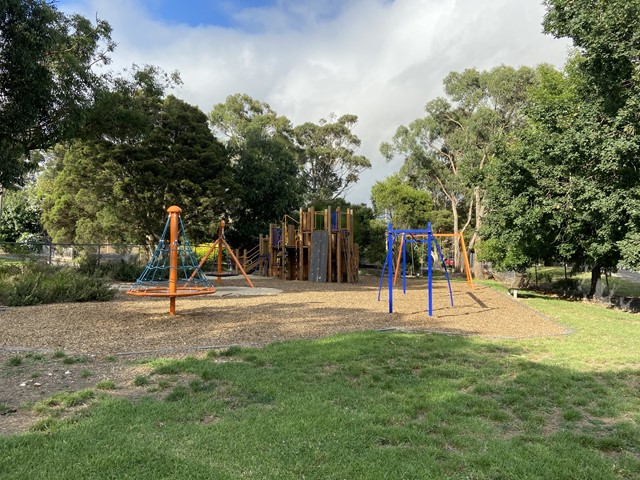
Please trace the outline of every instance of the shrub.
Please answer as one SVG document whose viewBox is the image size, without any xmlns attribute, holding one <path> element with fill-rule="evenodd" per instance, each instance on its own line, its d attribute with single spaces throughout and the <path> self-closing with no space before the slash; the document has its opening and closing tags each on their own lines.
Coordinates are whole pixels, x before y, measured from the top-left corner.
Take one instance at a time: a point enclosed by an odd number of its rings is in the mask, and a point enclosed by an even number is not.
<svg viewBox="0 0 640 480">
<path fill-rule="evenodd" d="M 570 277 L 565 279 L 566 278 L 558 279 L 552 283 L 552 289 L 554 290 L 566 292 L 574 292 L 579 291 L 580 287 L 580 280 L 577 278 L 572 278 Z"/>
<path fill-rule="evenodd" d="M 65 302 L 104 301 L 112 299 L 116 291 L 110 287 L 106 280 L 85 275 L 72 268 L 33 264 L 27 264 L 21 274 L 3 278 L 0 282 L 0 302 L 9 306 L 18 306 Z"/>
<path fill-rule="evenodd" d="M 95 255 L 84 255 L 78 263 L 78 271 L 86 275 L 94 277 L 101 277 L 116 281 L 131 282 L 135 281 L 142 273 L 146 265 L 136 261 L 125 261 L 123 258 L 118 261 L 101 261 L 99 257 Z"/>
<path fill-rule="evenodd" d="M 132 282 L 137 280 L 143 272 L 146 266 L 138 261 L 132 262 L 126 262 L 124 259 L 117 262 L 109 262 L 104 265 L 107 267 L 107 272 L 106 276 L 114 280 L 126 282 Z"/>
</svg>

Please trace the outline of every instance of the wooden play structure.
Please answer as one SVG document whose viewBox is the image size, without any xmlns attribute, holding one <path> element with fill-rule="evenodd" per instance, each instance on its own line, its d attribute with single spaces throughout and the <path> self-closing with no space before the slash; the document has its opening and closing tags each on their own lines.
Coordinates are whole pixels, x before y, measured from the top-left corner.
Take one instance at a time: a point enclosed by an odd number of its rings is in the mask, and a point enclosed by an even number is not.
<svg viewBox="0 0 640 480">
<path fill-rule="evenodd" d="M 257 268 L 261 275 L 291 280 L 300 280 L 318 282 L 354 283 L 358 281 L 358 270 L 359 254 L 358 245 L 354 243 L 354 229 L 353 212 L 350 208 L 343 212 L 340 208 L 333 210 L 329 208 L 319 212 L 311 208 L 306 211 L 300 208 L 298 220 L 288 215 L 284 216 L 280 225 L 276 224 L 270 225 L 269 235 L 260 235 L 259 252 L 259 264 Z"/>
</svg>

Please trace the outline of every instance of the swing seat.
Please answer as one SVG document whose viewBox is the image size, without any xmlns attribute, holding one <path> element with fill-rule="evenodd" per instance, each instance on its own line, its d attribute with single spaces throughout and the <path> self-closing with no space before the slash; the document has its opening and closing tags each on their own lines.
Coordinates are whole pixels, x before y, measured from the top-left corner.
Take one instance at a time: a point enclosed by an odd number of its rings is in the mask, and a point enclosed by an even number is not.
<svg viewBox="0 0 640 480">
<path fill-rule="evenodd" d="M 218 277 L 220 278 L 225 277 L 230 277 L 237 276 L 241 275 L 239 273 L 231 272 L 205 272 L 203 273 L 207 276 Z"/>
</svg>

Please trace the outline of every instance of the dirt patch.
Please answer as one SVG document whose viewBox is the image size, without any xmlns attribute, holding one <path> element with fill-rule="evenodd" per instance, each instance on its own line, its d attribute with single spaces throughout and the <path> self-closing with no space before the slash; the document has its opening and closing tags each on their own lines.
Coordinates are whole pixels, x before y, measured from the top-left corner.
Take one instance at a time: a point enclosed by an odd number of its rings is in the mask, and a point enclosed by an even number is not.
<svg viewBox="0 0 640 480">
<path fill-rule="evenodd" d="M 262 345 L 279 340 L 317 338 L 339 333 L 369 330 L 393 329 L 506 338 L 518 338 L 566 334 L 567 329 L 508 296 L 484 286 L 477 286 L 471 292 L 464 283 L 453 283 L 454 308 L 449 305 L 449 295 L 446 283 L 437 281 L 433 290 L 433 317 L 428 317 L 427 288 L 425 280 L 410 282 L 406 296 L 397 287 L 394 291 L 394 314 L 388 314 L 387 290 L 382 290 L 381 301 L 377 300 L 377 278 L 365 277 L 356 285 L 282 281 L 257 277 L 254 281 L 257 286 L 282 290 L 282 294 L 265 296 L 202 296 L 177 299 L 177 316 L 168 316 L 168 299 L 134 298 L 120 293 L 114 301 L 103 303 L 86 303 L 7 308 L 0 310 L 0 411 L 0 432 L 22 431 L 23 426 L 6 427 L 16 420 L 15 409 L 26 402 L 34 402 L 60 391 L 72 391 L 95 386 L 100 380 L 109 379 L 116 384 L 116 394 L 132 397 L 145 394 L 145 390 L 133 385 L 133 379 L 149 368 L 132 362 L 133 359 L 203 352 L 210 348 L 234 345 Z M 228 286 L 245 287 L 244 281 L 233 280 L 224 282 Z M 11 365 L 11 359 L 17 356 L 22 358 L 21 365 Z M 66 357 L 54 358 L 54 351 L 65 351 Z"/>
</svg>

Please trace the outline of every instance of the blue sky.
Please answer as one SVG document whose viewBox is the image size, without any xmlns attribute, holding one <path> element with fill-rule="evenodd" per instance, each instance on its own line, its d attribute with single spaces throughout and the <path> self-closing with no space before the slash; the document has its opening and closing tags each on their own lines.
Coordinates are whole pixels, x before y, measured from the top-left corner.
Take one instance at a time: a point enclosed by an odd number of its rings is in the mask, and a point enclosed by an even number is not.
<svg viewBox="0 0 640 480">
<path fill-rule="evenodd" d="M 311 1 L 291 0 L 189 0 L 185 1 L 165 0 L 145 0 L 136 2 L 149 18 L 171 25 L 187 25 L 191 27 L 214 26 L 239 30 L 249 33 L 259 33 L 263 31 L 265 26 L 260 20 L 262 16 L 270 17 L 276 14 L 285 19 L 290 29 L 301 29 L 311 20 L 318 23 L 330 21 L 337 17 L 341 11 L 348 3 L 344 0 L 315 0 Z M 63 9 L 73 9 L 79 6 L 89 6 L 94 2 L 83 0 L 58 0 L 58 5 Z M 381 2 L 389 2 L 393 0 L 377 0 Z"/>
<path fill-rule="evenodd" d="M 368 202 L 371 185 L 400 169 L 401 158 L 387 163 L 379 152 L 380 143 L 390 140 L 398 126 L 409 123 L 424 114 L 424 104 L 442 94 L 442 80 L 450 72 L 473 67 L 483 70 L 504 64 L 516 67 L 544 63 L 562 66 L 570 43 L 541 34 L 544 9 L 541 0 L 196 0 L 61 0 L 56 3 L 61 10 L 109 21 L 113 28 L 112 36 L 118 45 L 109 68 L 120 70 L 135 65 L 153 64 L 167 71 L 179 70 L 183 83 L 173 94 L 200 107 L 205 113 L 234 93 L 245 93 L 270 105 L 278 114 L 287 116 L 293 123 L 316 122 L 330 115 L 355 114 L 360 118 L 354 131 L 362 141 L 361 153 L 371 160 L 373 168 L 365 172 L 346 198 L 355 202 Z"/>
<path fill-rule="evenodd" d="M 186 23 L 192 26 L 205 25 L 211 25 L 248 30 L 257 24 L 253 20 L 264 12 L 271 11 L 278 11 L 287 15 L 291 27 L 295 28 L 296 22 L 304 20 L 304 13 L 310 13 L 316 21 L 329 21 L 336 17 L 347 3 L 343 0 L 302 1 L 266 0 L 245 0 L 241 1 L 233 0 L 211 1 L 202 0 L 182 2 L 177 2 L 169 0 L 152 0 L 145 3 L 150 12 L 154 17 L 170 22 Z"/>
</svg>

